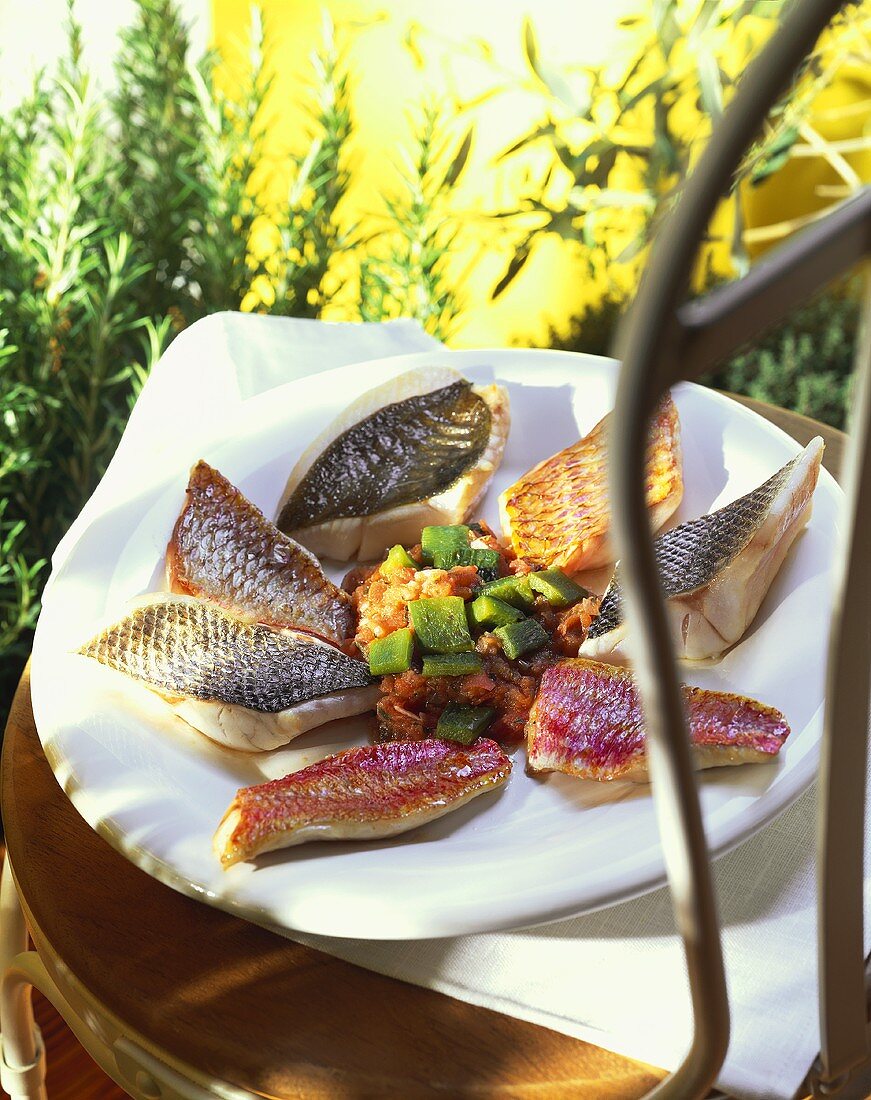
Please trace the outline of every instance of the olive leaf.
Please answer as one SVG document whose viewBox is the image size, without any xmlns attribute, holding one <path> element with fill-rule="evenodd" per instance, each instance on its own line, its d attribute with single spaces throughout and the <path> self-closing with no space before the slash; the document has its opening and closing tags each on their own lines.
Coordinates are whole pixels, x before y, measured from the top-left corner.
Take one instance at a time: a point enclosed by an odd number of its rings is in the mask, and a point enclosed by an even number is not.
<svg viewBox="0 0 871 1100">
<path fill-rule="evenodd" d="M 590 100 L 580 101 L 574 96 L 571 86 L 563 74 L 555 67 L 544 61 L 541 57 L 534 28 L 530 19 L 526 17 L 523 24 L 523 45 L 525 58 L 532 72 L 555 99 L 574 114 L 583 115 L 589 110 Z"/>
<path fill-rule="evenodd" d="M 514 254 L 511 258 L 504 274 L 492 290 L 490 294 L 491 301 L 495 301 L 511 284 L 529 260 L 531 249 L 529 242 L 525 242 L 515 250 Z"/>
<path fill-rule="evenodd" d="M 473 128 L 470 126 L 444 176 L 443 185 L 449 188 L 455 185 L 466 167 L 473 140 Z"/>
<path fill-rule="evenodd" d="M 799 139 L 800 134 L 797 126 L 790 126 L 779 132 L 775 138 L 760 151 L 759 159 L 750 176 L 750 180 L 753 185 L 757 186 L 781 169 L 789 159 L 793 147 Z"/>
</svg>

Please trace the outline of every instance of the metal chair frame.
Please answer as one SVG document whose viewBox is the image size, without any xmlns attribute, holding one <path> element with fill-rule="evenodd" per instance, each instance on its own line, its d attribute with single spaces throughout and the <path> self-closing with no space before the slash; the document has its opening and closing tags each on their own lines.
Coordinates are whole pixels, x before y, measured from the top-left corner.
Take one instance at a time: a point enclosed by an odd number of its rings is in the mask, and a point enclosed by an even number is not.
<svg viewBox="0 0 871 1100">
<path fill-rule="evenodd" d="M 722 1066 L 729 1043 L 729 1012 L 715 899 L 676 666 L 657 570 L 643 487 L 647 425 L 660 397 L 677 381 L 694 378 L 769 325 L 785 317 L 796 304 L 871 254 L 871 187 L 765 258 L 744 278 L 694 302 L 685 302 L 697 247 L 743 153 L 758 132 L 767 113 L 842 3 L 837 0 L 796 0 L 768 45 L 749 67 L 703 155 L 654 243 L 637 300 L 618 335 L 618 357 L 622 359 L 611 437 L 610 488 L 616 546 L 648 736 L 649 768 L 677 924 L 683 938 L 694 1016 L 694 1034 L 689 1053 L 679 1068 L 647 1095 L 684 1099 L 705 1096 Z M 835 587 L 820 788 L 818 887 L 821 1051 L 812 1081 L 815 1095 L 835 1095 L 868 1060 L 863 932 L 864 809 L 871 665 L 871 446 L 871 350 L 867 302 L 851 437 L 846 458 L 847 540 Z"/>
</svg>

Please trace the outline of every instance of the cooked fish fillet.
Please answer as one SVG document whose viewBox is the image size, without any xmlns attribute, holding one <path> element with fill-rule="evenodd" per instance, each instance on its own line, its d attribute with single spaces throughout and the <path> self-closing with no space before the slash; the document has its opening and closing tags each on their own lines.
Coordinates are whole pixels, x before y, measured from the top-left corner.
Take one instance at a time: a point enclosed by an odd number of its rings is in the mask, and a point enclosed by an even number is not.
<svg viewBox="0 0 871 1100">
<path fill-rule="evenodd" d="M 529 772 L 561 771 L 587 779 L 649 781 L 641 706 L 633 679 L 627 670 L 582 659 L 568 659 L 545 671 L 526 728 Z M 776 709 L 739 695 L 683 686 L 683 692 L 691 739 L 691 755 L 696 769 L 727 765 L 773 761 L 791 731 L 783 715 Z"/>
<path fill-rule="evenodd" d="M 186 502 L 173 531 L 166 553 L 167 577 L 171 591 L 210 599 L 230 610 L 237 617 L 281 628 L 297 627 L 314 632 L 330 641 L 340 643 L 353 632 L 353 616 L 350 596 L 328 581 L 315 555 L 281 532 L 219 472 L 202 460 L 191 469 Z"/>
<path fill-rule="evenodd" d="M 655 552 L 677 655 L 690 661 L 716 657 L 741 638 L 753 620 L 768 589 L 795 538 L 809 520 L 824 444 L 818 436 L 796 457 L 761 486 L 718 511 L 675 527 L 655 540 Z M 624 643 L 626 634 L 618 574 L 614 575 L 579 654 L 620 663 L 626 660 Z"/>
<path fill-rule="evenodd" d="M 361 713 L 375 706 L 379 693 L 366 665 L 309 634 L 242 622 L 211 603 L 184 596 L 160 596 L 132 608 L 126 616 L 83 646 L 80 653 L 141 681 L 164 698 L 190 725 L 219 743 L 244 751 L 268 750 L 282 745 L 309 729 L 334 719 Z"/>
<path fill-rule="evenodd" d="M 277 526 L 317 554 L 342 560 L 375 558 L 392 544 L 418 542 L 423 525 L 461 523 L 474 507 L 501 462 L 510 422 L 508 393 L 501 386 L 474 387 L 449 367 L 429 367 L 410 371 L 363 394 L 318 436 L 294 467 L 278 506 Z"/>
<path fill-rule="evenodd" d="M 499 501 L 502 530 L 518 556 L 542 567 L 558 567 L 569 573 L 597 568 L 613 560 L 610 536 L 610 514 L 607 490 L 607 439 L 611 418 L 609 413 L 581 440 L 537 465 L 501 494 Z M 683 494 L 679 415 L 670 395 L 660 403 L 650 431 L 647 465 L 646 496 L 653 530 L 658 530 L 677 509 Z"/>
<path fill-rule="evenodd" d="M 510 774 L 511 762 L 496 743 L 482 737 L 469 747 L 438 739 L 409 742 L 393 742 L 343 751 L 279 780 L 239 790 L 214 836 L 214 850 L 225 867 L 275 849 L 317 840 L 369 840 L 396 835 L 438 818 L 480 794 L 503 784 Z"/>
</svg>

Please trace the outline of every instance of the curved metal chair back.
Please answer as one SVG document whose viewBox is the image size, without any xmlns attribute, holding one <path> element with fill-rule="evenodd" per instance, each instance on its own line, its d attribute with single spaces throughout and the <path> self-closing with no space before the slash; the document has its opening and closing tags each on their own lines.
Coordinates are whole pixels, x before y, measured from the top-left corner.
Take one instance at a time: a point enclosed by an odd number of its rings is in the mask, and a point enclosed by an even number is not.
<svg viewBox="0 0 871 1100">
<path fill-rule="evenodd" d="M 653 243 L 639 295 L 617 338 L 622 362 L 612 426 L 610 488 L 627 619 L 632 623 L 633 655 L 648 733 L 649 769 L 677 924 L 684 942 L 695 1024 L 691 1049 L 682 1065 L 648 1095 L 684 1099 L 706 1096 L 721 1067 L 729 1042 L 729 1013 L 715 899 L 674 654 L 658 578 L 643 488 L 647 425 L 660 397 L 676 382 L 695 377 L 790 311 L 796 304 L 871 253 L 871 187 L 758 263 L 746 277 L 694 303 L 685 301 L 698 244 L 722 195 L 728 192 L 735 169 L 772 106 L 841 4 L 835 0 L 796 0 L 778 31 L 748 70 L 673 211 Z M 819 931 L 821 1052 L 814 1085 L 815 1094 L 833 1095 L 867 1059 L 863 931 L 863 865 L 865 786 L 871 668 L 871 355 L 867 303 L 859 376 L 846 462 L 847 539 L 836 583 L 830 647 L 820 789 Z"/>
</svg>

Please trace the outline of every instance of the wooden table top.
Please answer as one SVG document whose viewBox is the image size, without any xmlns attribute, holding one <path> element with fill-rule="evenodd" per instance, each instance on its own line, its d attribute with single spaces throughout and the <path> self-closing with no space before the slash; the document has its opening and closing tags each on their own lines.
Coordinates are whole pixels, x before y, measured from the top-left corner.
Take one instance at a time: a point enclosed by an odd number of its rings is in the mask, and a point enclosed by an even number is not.
<svg viewBox="0 0 871 1100">
<path fill-rule="evenodd" d="M 293 942 L 174 892 L 129 863 L 83 821 L 60 789 L 43 754 L 33 722 L 28 676 L 25 672 L 10 715 L 2 758 L 2 802 L 7 844 L 25 906 L 52 949 L 100 1002 L 156 1045 L 214 1078 L 276 1098 L 474 1096 L 594 1096 L 603 1100 L 629 1100 L 644 1095 L 664 1073 L 555 1032 L 361 969 Z M 827 441 L 826 464 L 837 476 L 844 435 L 797 415 L 741 399 L 802 442 L 820 433 Z"/>
</svg>

